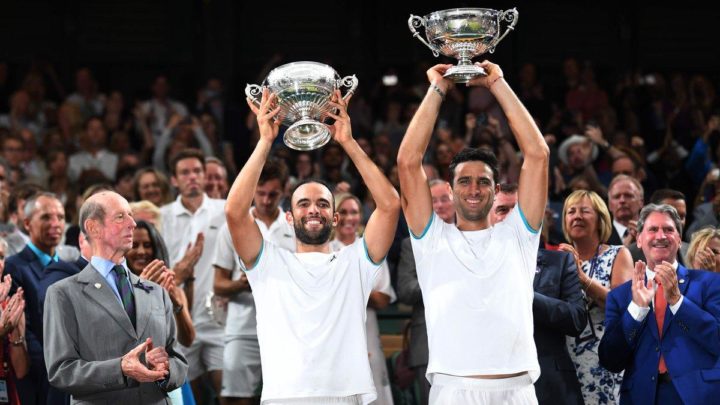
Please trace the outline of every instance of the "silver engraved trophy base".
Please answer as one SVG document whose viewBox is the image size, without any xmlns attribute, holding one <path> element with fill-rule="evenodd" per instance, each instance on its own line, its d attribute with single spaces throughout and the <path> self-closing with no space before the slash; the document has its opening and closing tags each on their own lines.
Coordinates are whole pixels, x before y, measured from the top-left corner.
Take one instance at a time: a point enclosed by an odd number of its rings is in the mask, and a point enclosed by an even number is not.
<svg viewBox="0 0 720 405">
<path fill-rule="evenodd" d="M 321 147 L 327 144 L 331 139 L 331 133 L 328 127 L 324 124 L 312 119 L 301 119 L 290 126 L 284 133 L 283 140 L 285 144 L 295 150 L 304 151 L 313 150 Z"/>
<path fill-rule="evenodd" d="M 430 49 L 436 57 L 442 54 L 459 60 L 458 64 L 448 69 L 444 76 L 458 83 L 465 83 L 475 78 L 486 74 L 484 69 L 471 63 L 472 58 L 479 56 L 487 52 L 493 53 L 497 45 L 514 27 L 517 22 L 518 14 L 516 9 L 501 11 L 491 9 L 473 8 L 460 8 L 438 11 L 434 12 L 423 17 L 411 15 L 408 21 L 408 26 L 413 35 Z M 508 25 L 504 32 L 501 32 L 501 24 L 504 20 Z M 425 38 L 423 38 L 417 28 L 424 27 Z"/>
<path fill-rule="evenodd" d="M 350 88 L 343 98 L 347 99 L 356 89 L 358 81 L 354 75 L 341 78 L 333 68 L 325 64 L 314 62 L 295 62 L 280 66 L 272 70 L 261 86 L 253 84 L 248 84 L 245 90 L 246 96 L 251 99 L 254 104 L 259 105 L 259 97 L 265 87 L 277 96 L 277 104 L 280 108 L 276 120 L 289 127 L 283 135 L 284 144 L 293 149 L 303 151 L 312 150 L 322 147 L 331 140 L 331 131 L 322 121 L 326 118 L 328 113 L 336 113 L 335 109 L 329 102 L 336 90 L 344 86 Z"/>
<path fill-rule="evenodd" d="M 477 77 L 488 75 L 482 67 L 471 64 L 466 65 L 462 64 L 458 64 L 449 68 L 443 76 L 457 83 L 466 83 Z"/>
</svg>

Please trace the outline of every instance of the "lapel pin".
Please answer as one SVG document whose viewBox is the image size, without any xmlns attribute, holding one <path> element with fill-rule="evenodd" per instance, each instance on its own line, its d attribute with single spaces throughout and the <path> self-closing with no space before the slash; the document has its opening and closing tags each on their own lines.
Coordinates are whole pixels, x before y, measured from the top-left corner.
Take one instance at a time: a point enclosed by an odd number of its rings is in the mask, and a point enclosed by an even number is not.
<svg viewBox="0 0 720 405">
<path fill-rule="evenodd" d="M 99 283 L 95 283 L 94 285 L 96 289 L 100 289 L 101 288 L 101 284 Z"/>
<path fill-rule="evenodd" d="M 680 279 L 679 282 L 681 284 L 682 284 L 686 281 L 684 279 Z"/>
</svg>

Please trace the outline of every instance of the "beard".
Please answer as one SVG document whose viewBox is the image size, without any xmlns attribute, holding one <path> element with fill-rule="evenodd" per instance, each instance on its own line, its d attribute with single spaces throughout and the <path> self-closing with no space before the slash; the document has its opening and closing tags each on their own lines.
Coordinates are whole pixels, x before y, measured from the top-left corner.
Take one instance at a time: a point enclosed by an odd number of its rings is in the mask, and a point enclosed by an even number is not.
<svg viewBox="0 0 720 405">
<path fill-rule="evenodd" d="M 332 227 L 328 222 L 326 218 L 319 218 L 322 224 L 322 228 L 315 231 L 307 231 L 304 226 L 306 219 L 302 218 L 294 221 L 294 229 L 296 238 L 305 245 L 321 245 L 325 243 L 329 240 L 332 231 Z"/>
<path fill-rule="evenodd" d="M 493 199 L 488 199 L 487 203 L 481 207 L 478 211 L 468 209 L 467 207 L 463 205 L 459 202 L 455 205 L 458 209 L 459 213 L 465 220 L 474 222 L 483 220 L 487 218 L 491 210 L 493 205 Z"/>
</svg>

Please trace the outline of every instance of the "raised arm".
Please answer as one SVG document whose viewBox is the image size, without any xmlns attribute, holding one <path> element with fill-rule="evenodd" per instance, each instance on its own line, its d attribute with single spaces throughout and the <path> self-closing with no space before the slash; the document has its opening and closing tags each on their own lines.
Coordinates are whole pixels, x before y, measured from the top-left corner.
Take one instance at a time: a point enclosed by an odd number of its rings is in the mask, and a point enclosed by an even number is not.
<svg viewBox="0 0 720 405">
<path fill-rule="evenodd" d="M 263 167 L 271 150 L 271 146 L 279 131 L 279 124 L 273 121 L 273 117 L 279 112 L 279 107 L 272 109 L 276 96 L 265 89 L 262 95 L 260 106 L 256 107 L 249 99 L 248 104 L 257 117 L 260 137 L 253 152 L 235 180 L 229 192 L 225 207 L 227 222 L 235 249 L 246 267 L 252 267 L 260 254 L 263 238 L 258 227 L 249 211 L 258 181 Z"/>
<path fill-rule="evenodd" d="M 421 235 L 432 215 L 432 203 L 430 191 L 425 173 L 422 167 L 423 157 L 427 149 L 438 115 L 443 99 L 454 83 L 442 76 L 451 65 L 436 65 L 427 71 L 427 77 L 431 84 L 422 102 L 410 123 L 399 149 L 397 166 L 402 194 L 402 207 L 410 230 L 416 236 Z"/>
<path fill-rule="evenodd" d="M 499 66 L 487 61 L 478 64 L 486 70 L 487 75 L 473 80 L 469 85 L 478 85 L 488 88 L 502 108 L 508 120 L 511 129 L 524 158 L 519 179 L 518 201 L 523 214 L 531 227 L 537 230 L 541 226 L 547 201 L 548 189 L 549 155 L 549 149 L 533 118 L 504 79 L 502 71 Z"/>
<path fill-rule="evenodd" d="M 375 263 L 381 262 L 385 257 L 393 241 L 399 216 L 400 204 L 398 193 L 389 181 L 377 166 L 365 153 L 352 136 L 350 119 L 347 112 L 347 101 L 342 98 L 337 90 L 330 103 L 338 109 L 337 114 L 327 114 L 336 121 L 331 128 L 334 140 L 338 142 L 353 162 L 374 200 L 376 206 L 365 228 L 364 237 L 369 257 Z"/>
</svg>

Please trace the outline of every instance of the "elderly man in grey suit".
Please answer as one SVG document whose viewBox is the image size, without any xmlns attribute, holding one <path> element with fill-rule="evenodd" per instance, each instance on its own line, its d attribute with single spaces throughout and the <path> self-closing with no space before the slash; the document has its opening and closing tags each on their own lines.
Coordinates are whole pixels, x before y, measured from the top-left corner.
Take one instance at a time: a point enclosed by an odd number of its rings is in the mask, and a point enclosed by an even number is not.
<svg viewBox="0 0 720 405">
<path fill-rule="evenodd" d="M 170 404 L 165 393 L 180 386 L 186 378 L 187 361 L 176 349 L 175 326 L 172 303 L 163 288 L 149 281 L 142 281 L 127 269 L 124 256 L 132 247 L 135 224 L 128 202 L 117 193 L 106 191 L 92 196 L 82 206 L 80 212 L 80 227 L 92 246 L 93 256 L 89 264 L 79 273 L 54 284 L 48 289 L 44 309 L 44 352 L 50 384 L 71 394 L 73 403 L 106 404 Z"/>
</svg>

